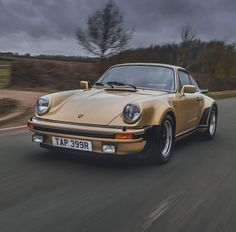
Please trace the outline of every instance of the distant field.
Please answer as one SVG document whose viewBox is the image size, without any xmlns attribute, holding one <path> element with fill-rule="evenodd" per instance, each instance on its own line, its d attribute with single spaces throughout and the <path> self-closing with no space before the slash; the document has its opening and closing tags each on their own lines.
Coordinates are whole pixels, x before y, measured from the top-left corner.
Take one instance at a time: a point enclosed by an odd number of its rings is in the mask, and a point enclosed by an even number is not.
<svg viewBox="0 0 236 232">
<path fill-rule="evenodd" d="M 11 72 L 10 73 L 10 68 L 8 67 L 4 67 L 0 66 L 0 77 L 9 76 Z"/>
<path fill-rule="evenodd" d="M 16 59 L 13 59 L 12 66 L 11 81 L 10 85 L 12 88 L 25 89 L 39 89 L 48 91 L 49 89 L 56 90 L 60 90 L 75 89 L 79 87 L 79 82 L 82 80 L 88 80 L 92 82 L 96 81 L 98 76 L 95 63 L 90 63 L 75 61 L 44 60 L 39 59 L 25 58 L 20 58 Z"/>
<path fill-rule="evenodd" d="M 0 61 L 0 86 L 2 86 L 8 84 L 10 80 L 11 74 L 11 66 L 10 62 L 4 61 Z"/>
</svg>

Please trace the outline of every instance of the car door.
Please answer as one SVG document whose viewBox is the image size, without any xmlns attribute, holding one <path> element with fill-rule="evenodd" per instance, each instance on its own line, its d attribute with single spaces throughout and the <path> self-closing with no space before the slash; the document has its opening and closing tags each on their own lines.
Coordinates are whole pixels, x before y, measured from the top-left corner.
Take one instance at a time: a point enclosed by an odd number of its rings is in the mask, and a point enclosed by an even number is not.
<svg viewBox="0 0 236 232">
<path fill-rule="evenodd" d="M 196 128 L 199 122 L 201 113 L 202 103 L 203 98 L 202 97 L 199 92 L 195 92 L 197 93 L 185 93 L 183 96 L 180 92 L 179 94 L 178 101 L 178 106 L 179 122 L 178 131 L 179 133 L 183 133 L 192 129 Z M 186 71 L 182 70 L 178 70 L 179 82 L 179 90 L 181 90 L 184 84 L 185 85 L 193 85 L 195 84 L 191 82 L 191 78 L 190 76 Z"/>
</svg>

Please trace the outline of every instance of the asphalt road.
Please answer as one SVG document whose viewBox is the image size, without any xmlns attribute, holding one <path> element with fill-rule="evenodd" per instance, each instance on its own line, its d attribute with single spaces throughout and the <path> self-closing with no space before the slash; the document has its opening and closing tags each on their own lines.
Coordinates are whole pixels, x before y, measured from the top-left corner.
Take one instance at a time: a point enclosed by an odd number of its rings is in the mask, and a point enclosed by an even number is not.
<svg viewBox="0 0 236 232">
<path fill-rule="evenodd" d="M 213 141 L 203 141 L 197 136 L 192 136 L 177 143 L 171 162 L 163 166 L 153 166 L 137 159 L 113 159 L 98 157 L 79 156 L 74 154 L 56 154 L 40 148 L 36 144 L 32 143 L 30 134 L 25 130 L 6 132 L 0 132 L 0 232 L 36 232 L 40 231 L 47 232 L 91 231 L 95 232 L 158 231 L 191 232 L 216 231 L 236 231 L 236 98 L 218 101 L 220 114 L 217 135 Z"/>
</svg>

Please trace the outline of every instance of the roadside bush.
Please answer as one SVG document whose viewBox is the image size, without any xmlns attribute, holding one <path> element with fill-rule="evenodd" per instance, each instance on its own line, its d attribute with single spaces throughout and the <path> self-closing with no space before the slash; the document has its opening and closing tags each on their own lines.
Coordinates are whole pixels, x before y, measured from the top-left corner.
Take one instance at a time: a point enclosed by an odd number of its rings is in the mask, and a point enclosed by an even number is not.
<svg viewBox="0 0 236 232">
<path fill-rule="evenodd" d="M 88 80 L 93 83 L 97 80 L 97 75 L 95 71 L 94 64 L 87 63 L 71 62 L 53 61 L 22 59 L 16 59 L 13 63 L 12 70 L 11 87 L 24 88 L 37 88 L 41 89 L 44 88 L 56 90 L 73 89 L 78 88 L 80 80 Z"/>
<path fill-rule="evenodd" d="M 197 82 L 201 88 L 208 88 L 210 92 L 211 91 L 215 91 L 230 90 L 235 90 L 236 88 L 236 76 L 228 76 L 226 77 L 222 75 L 215 75 L 213 76 L 209 74 L 206 74 L 192 73 L 192 75 Z"/>
<path fill-rule="evenodd" d="M 89 81 L 93 84 L 104 71 L 109 67 L 114 64 L 119 63 L 124 63 L 124 59 L 117 60 L 113 64 L 110 59 L 106 60 L 102 63 L 92 63 L 64 61 L 43 60 L 35 59 L 16 59 L 13 61 L 12 72 L 12 76 L 10 86 L 16 88 L 28 88 L 42 90 L 63 90 L 74 89 L 79 88 L 79 84 L 80 80 L 85 80 Z M 214 74 L 199 73 L 195 71 L 196 72 L 191 73 L 198 83 L 200 87 L 207 88 L 211 91 L 233 90 L 236 89 L 236 76 L 231 74 L 216 73 Z M 129 62 L 127 59 L 125 62 Z"/>
</svg>

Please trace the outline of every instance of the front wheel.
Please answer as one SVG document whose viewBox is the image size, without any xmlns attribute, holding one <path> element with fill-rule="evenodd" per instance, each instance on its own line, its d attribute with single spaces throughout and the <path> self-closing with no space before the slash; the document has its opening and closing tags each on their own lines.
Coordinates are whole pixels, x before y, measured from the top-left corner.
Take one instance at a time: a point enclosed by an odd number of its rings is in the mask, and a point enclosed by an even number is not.
<svg viewBox="0 0 236 232">
<path fill-rule="evenodd" d="M 151 143 L 150 149 L 151 157 L 152 162 L 156 164 L 162 164 L 167 163 L 170 159 L 173 145 L 174 137 L 174 124 L 171 116 L 167 115 L 166 115 L 162 121 L 160 127 L 155 130 L 154 133 Z"/>
</svg>

